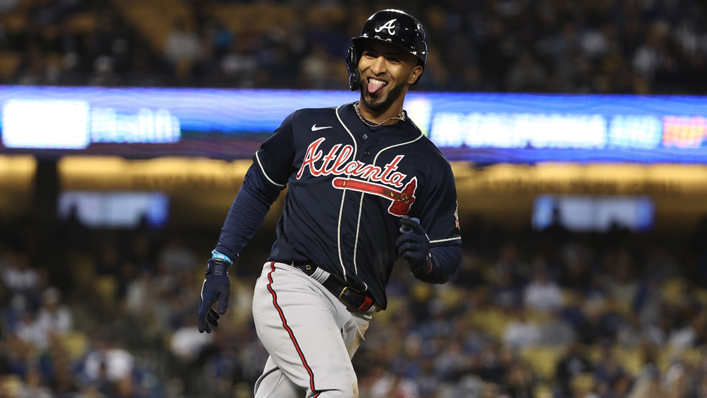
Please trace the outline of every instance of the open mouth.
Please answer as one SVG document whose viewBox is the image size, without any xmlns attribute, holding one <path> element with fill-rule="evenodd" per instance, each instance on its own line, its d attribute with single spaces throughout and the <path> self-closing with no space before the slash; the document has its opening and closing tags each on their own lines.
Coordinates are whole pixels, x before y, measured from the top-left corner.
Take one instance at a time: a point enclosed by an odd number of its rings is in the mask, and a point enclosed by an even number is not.
<svg viewBox="0 0 707 398">
<path fill-rule="evenodd" d="M 387 82 L 373 78 L 368 78 L 368 91 L 370 94 L 374 94 L 379 91 L 388 84 Z"/>
</svg>

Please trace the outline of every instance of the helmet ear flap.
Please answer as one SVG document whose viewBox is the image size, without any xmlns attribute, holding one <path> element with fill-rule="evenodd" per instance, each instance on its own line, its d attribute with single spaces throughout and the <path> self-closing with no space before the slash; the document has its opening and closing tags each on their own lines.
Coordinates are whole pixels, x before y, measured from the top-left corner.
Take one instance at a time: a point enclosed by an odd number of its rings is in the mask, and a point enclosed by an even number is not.
<svg viewBox="0 0 707 398">
<path fill-rule="evenodd" d="M 348 50 L 346 61 L 346 67 L 349 79 L 349 84 L 351 91 L 355 91 L 359 90 L 361 83 L 361 78 L 360 71 L 358 67 L 359 56 L 358 55 L 355 47 L 351 46 Z"/>
</svg>

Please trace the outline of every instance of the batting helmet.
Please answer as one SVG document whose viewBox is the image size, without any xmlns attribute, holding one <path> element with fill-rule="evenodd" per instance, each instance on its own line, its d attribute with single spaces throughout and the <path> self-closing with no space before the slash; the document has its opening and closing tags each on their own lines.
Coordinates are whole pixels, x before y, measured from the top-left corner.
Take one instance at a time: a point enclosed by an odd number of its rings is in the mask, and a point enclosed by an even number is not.
<svg viewBox="0 0 707 398">
<path fill-rule="evenodd" d="M 363 49 L 363 43 L 367 40 L 378 40 L 392 44 L 417 57 L 419 65 L 425 67 L 427 55 L 427 44 L 424 30 L 421 23 L 412 16 L 402 11 L 393 9 L 387 9 L 375 13 L 365 22 L 360 35 L 351 39 L 353 44 L 349 49 L 346 59 L 346 65 L 349 78 L 349 84 L 352 91 L 360 89 L 361 80 L 358 65 Z"/>
</svg>

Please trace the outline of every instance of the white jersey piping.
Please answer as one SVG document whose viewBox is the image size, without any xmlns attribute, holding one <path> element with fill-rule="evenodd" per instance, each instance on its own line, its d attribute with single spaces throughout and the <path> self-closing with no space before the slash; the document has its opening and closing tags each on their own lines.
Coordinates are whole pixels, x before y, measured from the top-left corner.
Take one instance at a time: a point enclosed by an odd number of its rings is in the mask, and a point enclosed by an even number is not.
<svg viewBox="0 0 707 398">
<path fill-rule="evenodd" d="M 356 259 L 357 255 L 357 247 L 360 229 L 361 213 L 362 213 L 363 201 L 365 194 L 366 193 L 362 193 L 359 208 L 356 231 L 354 249 L 354 255 L 353 260 L 355 268 L 355 272 L 358 273 L 357 268 L 357 263 Z M 375 166 L 377 159 L 381 153 L 387 150 L 392 148 L 409 144 L 413 143 L 422 138 L 425 135 L 421 134 L 418 137 L 410 141 L 400 143 L 384 148 L 378 152 L 374 158 L 372 165 Z M 373 176 L 369 176 L 367 180 L 369 183 L 372 177 Z"/>
<path fill-rule="evenodd" d="M 275 182 L 268 176 L 263 167 L 258 155 L 258 152 L 256 152 L 255 155 L 259 166 L 264 175 L 270 183 L 279 187 L 284 187 L 287 185 L 283 184 L 280 184 Z"/>
<path fill-rule="evenodd" d="M 430 240 L 429 243 L 438 243 L 452 241 L 457 240 L 461 240 L 461 237 L 455 237 L 451 238 L 435 240 Z"/>
<path fill-rule="evenodd" d="M 340 207 L 337 229 L 337 246 L 340 263 L 342 269 L 344 282 L 347 280 L 346 273 L 346 269 L 343 260 L 341 248 L 341 223 L 343 211 L 347 190 L 348 189 L 344 188 L 342 194 L 342 201 Z M 335 109 L 335 113 L 338 120 L 350 136 L 352 139 L 354 147 L 353 159 L 356 159 L 357 149 L 357 143 L 355 138 L 347 126 L 343 122 L 339 114 L 340 105 Z M 355 249 L 354 251 L 354 266 L 355 264 Z M 347 174 L 347 177 L 350 177 L 350 174 Z"/>
</svg>

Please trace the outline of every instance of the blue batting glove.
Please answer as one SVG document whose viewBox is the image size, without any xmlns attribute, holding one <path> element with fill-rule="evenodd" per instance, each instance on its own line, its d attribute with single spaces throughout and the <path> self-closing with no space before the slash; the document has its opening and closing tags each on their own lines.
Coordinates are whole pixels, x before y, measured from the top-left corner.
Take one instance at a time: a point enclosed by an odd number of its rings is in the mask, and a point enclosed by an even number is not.
<svg viewBox="0 0 707 398">
<path fill-rule="evenodd" d="M 402 235 L 397 239 L 396 244 L 399 255 L 407 261 L 414 276 L 420 278 L 429 274 L 432 267 L 432 258 L 429 249 L 429 240 L 424 230 L 420 224 L 419 219 L 410 217 L 406 215 L 401 218 L 401 229 Z"/>
<path fill-rule="evenodd" d="M 213 258 L 207 261 L 207 266 L 205 279 L 202 285 L 198 315 L 197 324 L 200 333 L 206 332 L 210 333 L 212 329 L 218 326 L 218 319 L 227 311 L 230 294 L 230 281 L 228 273 L 229 263 L 223 260 Z M 217 311 L 210 307 L 218 301 Z"/>
</svg>

